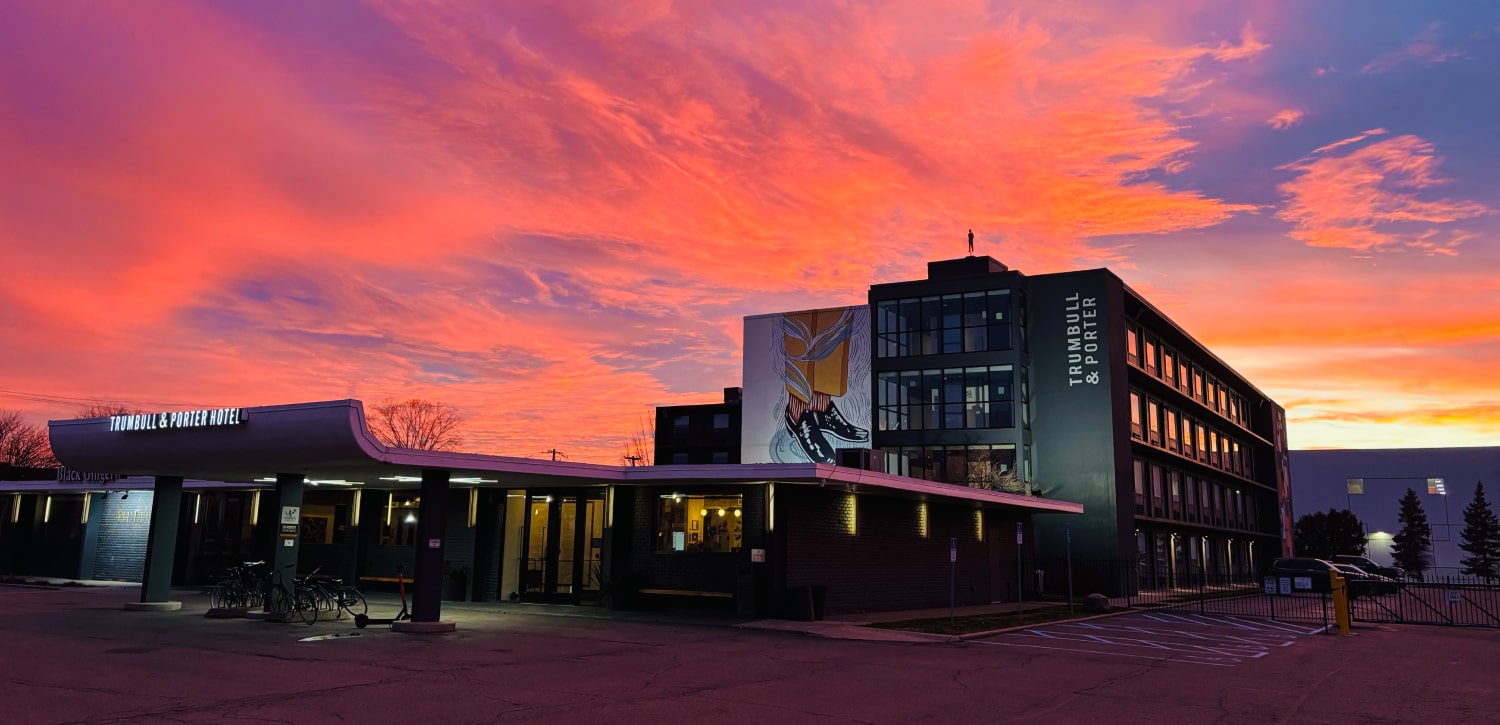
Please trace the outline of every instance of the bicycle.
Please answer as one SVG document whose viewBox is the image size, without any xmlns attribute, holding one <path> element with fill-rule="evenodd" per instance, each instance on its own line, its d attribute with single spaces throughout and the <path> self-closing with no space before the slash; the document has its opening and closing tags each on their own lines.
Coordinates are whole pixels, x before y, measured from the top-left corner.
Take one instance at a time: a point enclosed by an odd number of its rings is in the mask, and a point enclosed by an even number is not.
<svg viewBox="0 0 1500 725">
<path fill-rule="evenodd" d="M 284 582 L 284 577 L 280 571 L 273 571 L 263 581 L 270 587 L 266 602 L 267 611 L 285 616 L 289 622 L 293 613 L 306 624 L 311 625 L 316 621 L 318 609 L 316 599 L 305 587 L 298 587 L 294 578 L 293 589 L 288 589 Z M 282 569 L 294 569 L 296 565 L 288 565 Z"/>
<path fill-rule="evenodd" d="M 363 595 L 354 586 L 344 584 L 342 579 L 330 577 L 315 578 L 321 566 L 306 576 L 296 580 L 298 590 L 306 590 L 316 603 L 318 611 L 336 611 L 335 619 L 342 619 L 344 612 L 356 617 L 367 613 L 368 605 Z"/>
<path fill-rule="evenodd" d="M 264 602 L 263 589 L 260 583 L 264 577 L 257 570 L 265 565 L 264 561 L 247 562 L 230 567 L 223 579 L 210 588 L 210 606 L 214 608 L 235 609 L 262 607 Z"/>
</svg>

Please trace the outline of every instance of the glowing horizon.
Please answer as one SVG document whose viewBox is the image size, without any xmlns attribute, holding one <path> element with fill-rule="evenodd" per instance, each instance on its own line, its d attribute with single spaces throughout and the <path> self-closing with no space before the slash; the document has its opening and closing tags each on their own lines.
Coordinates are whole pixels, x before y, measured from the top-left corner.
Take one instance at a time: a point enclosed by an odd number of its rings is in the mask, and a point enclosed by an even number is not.
<svg viewBox="0 0 1500 725">
<path fill-rule="evenodd" d="M 352 398 L 422 397 L 454 404 L 468 416 L 465 451 L 538 457 L 555 447 L 577 461 L 614 463 L 652 406 L 710 402 L 739 381 L 743 316 L 863 302 L 870 284 L 923 278 L 925 261 L 962 256 L 966 229 L 976 230 L 976 249 L 1030 275 L 1106 265 L 1287 410 L 1292 448 L 1495 445 L 1500 439 L 1500 386 L 1490 372 L 1500 352 L 1500 176 L 1493 169 L 1500 62 L 1500 13 L 1491 7 L 1373 7 L 1351 2 L 1202 9 L 1195 3 L 921 3 L 852 4 L 729 2 L 686 6 L 654 0 L 536 4 L 332 0 L 289 10 L 251 2 L 56 3 L 25 0 L 0 7 L 0 259 L 7 283 L 0 286 L 0 406 L 43 421 L 99 399 L 160 411 Z"/>
</svg>

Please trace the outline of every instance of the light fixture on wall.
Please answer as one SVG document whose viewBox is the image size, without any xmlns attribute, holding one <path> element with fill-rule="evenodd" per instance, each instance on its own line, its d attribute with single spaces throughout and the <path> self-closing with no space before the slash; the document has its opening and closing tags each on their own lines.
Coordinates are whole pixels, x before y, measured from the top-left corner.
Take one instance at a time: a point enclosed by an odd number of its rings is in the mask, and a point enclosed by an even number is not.
<svg viewBox="0 0 1500 725">
<path fill-rule="evenodd" d="M 717 509 L 717 514 L 720 518 L 726 515 L 726 509 L 722 508 Z"/>
<path fill-rule="evenodd" d="M 740 518 L 742 516 L 742 512 L 741 509 L 737 508 L 735 509 L 734 509 L 733 513 L 736 518 Z"/>
<path fill-rule="evenodd" d="M 411 524 L 415 524 L 417 521 L 417 516 L 413 513 L 408 513 L 405 519 L 404 518 L 404 523 Z"/>
</svg>

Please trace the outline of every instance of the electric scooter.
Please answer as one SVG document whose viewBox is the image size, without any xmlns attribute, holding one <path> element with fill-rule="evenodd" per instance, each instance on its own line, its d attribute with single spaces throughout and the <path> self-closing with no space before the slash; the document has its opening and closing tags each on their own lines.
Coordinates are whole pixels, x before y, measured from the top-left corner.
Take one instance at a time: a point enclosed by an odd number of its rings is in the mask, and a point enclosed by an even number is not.
<svg viewBox="0 0 1500 725">
<path fill-rule="evenodd" d="M 391 624 L 398 621 L 411 620 L 411 615 L 408 609 L 404 586 L 404 564 L 398 567 L 397 575 L 398 589 L 401 599 L 401 611 L 392 618 L 371 618 L 364 614 L 355 615 L 354 621 L 357 628 L 362 629 L 371 624 Z"/>
</svg>

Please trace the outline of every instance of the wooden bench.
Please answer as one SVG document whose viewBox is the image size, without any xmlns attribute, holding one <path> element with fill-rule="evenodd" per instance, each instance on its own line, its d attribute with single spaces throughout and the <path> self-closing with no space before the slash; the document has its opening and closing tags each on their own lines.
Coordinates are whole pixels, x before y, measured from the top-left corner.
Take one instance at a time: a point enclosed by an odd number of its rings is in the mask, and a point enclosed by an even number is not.
<svg viewBox="0 0 1500 725">
<path fill-rule="evenodd" d="M 717 598 L 733 598 L 734 594 L 730 592 L 704 591 L 692 590 L 649 588 L 644 588 L 637 591 L 641 594 L 672 596 L 683 596 Z"/>
<path fill-rule="evenodd" d="M 395 577 L 370 576 L 360 576 L 358 580 L 363 581 L 397 583 L 399 578 Z M 405 577 L 399 581 L 403 581 L 407 584 L 413 583 L 413 577 Z"/>
</svg>

